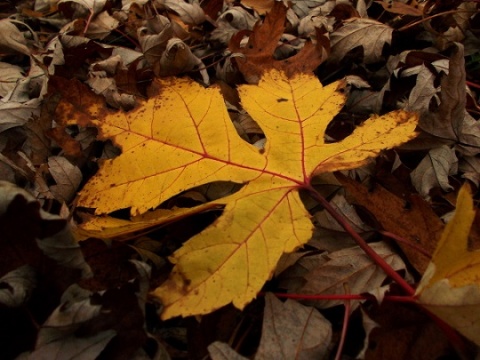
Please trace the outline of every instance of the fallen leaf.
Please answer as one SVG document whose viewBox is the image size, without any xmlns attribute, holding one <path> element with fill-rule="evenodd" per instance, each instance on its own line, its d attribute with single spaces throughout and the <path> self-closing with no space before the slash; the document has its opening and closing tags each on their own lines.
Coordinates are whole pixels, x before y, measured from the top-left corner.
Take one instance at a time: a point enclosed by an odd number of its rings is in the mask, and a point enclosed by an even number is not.
<svg viewBox="0 0 480 360">
<path fill-rule="evenodd" d="M 48 158 L 49 171 L 56 184 L 49 187 L 57 200 L 61 202 L 63 201 L 67 203 L 73 198 L 82 180 L 82 175 L 80 169 L 76 166 L 70 163 L 66 158 L 58 156 L 52 156 Z"/>
<path fill-rule="evenodd" d="M 8 261 L 3 261 L 0 267 L 0 274 L 2 275 L 26 263 L 40 269 L 43 260 L 40 251 L 46 256 L 54 260 L 60 265 L 81 271 L 85 277 L 91 274 L 90 268 L 84 259 L 78 243 L 74 240 L 66 221 L 58 216 L 48 213 L 40 208 L 40 205 L 33 196 L 23 189 L 4 181 L 0 181 L 0 230 L 3 235 L 0 244 L 2 253 L 8 257 Z M 21 246 L 22 251 L 17 249 Z M 26 222 L 29 226 L 25 227 Z"/>
<path fill-rule="evenodd" d="M 283 71 L 290 76 L 299 72 L 303 72 L 307 73 L 313 70 L 326 60 L 330 47 L 328 40 L 319 31 L 317 34 L 317 44 L 307 41 L 303 48 L 295 55 L 283 60 L 276 60 L 273 55 L 278 46 L 278 43 L 285 30 L 285 26 L 287 9 L 282 2 L 275 2 L 274 6 L 264 19 L 263 23 L 257 22 L 252 31 L 240 31 L 233 36 L 229 44 L 229 48 L 232 52 L 238 67 L 248 83 L 254 84 L 258 82 L 264 71 L 273 68 Z M 242 47 L 242 41 L 245 35 L 249 35 L 248 43 Z"/>
<path fill-rule="evenodd" d="M 5 97 L 9 92 L 15 88 L 17 81 L 24 78 L 23 71 L 21 67 L 4 62 L 0 62 L 0 69 L 2 76 L 2 80 L 0 83 L 0 97 Z"/>
<path fill-rule="evenodd" d="M 160 209 L 144 213 L 127 220 L 106 216 L 93 216 L 85 215 L 82 223 L 75 229 L 74 233 L 78 241 L 84 240 L 90 237 L 107 240 L 115 238 L 117 239 L 130 237 L 137 232 L 147 232 L 151 230 L 188 216 L 202 212 L 215 209 L 220 210 L 220 206 L 210 203 L 192 208 L 178 208 L 173 210 L 165 209 Z"/>
<path fill-rule="evenodd" d="M 430 103 L 433 97 L 438 93 L 440 89 L 433 84 L 437 76 L 426 66 L 422 64 L 418 72 L 416 81 L 415 85 L 411 91 L 408 100 L 408 104 L 406 110 L 410 111 L 414 111 L 422 114 L 430 111 Z"/>
<path fill-rule="evenodd" d="M 57 307 L 41 327 L 39 331 L 34 351 L 20 355 L 17 359 L 43 359 L 60 356 L 63 358 L 84 360 L 96 358 L 103 350 L 107 344 L 115 335 L 115 331 L 111 330 L 101 331 L 95 334 L 87 334 L 87 336 L 79 336 L 74 332 L 81 330 L 82 326 L 90 320 L 101 315 L 101 306 L 92 304 L 92 300 L 88 291 L 81 289 L 78 286 L 74 285 L 64 293 L 61 305 Z"/>
<path fill-rule="evenodd" d="M 0 20 L 0 33 L 3 35 L 0 38 L 0 53 L 5 54 L 13 54 L 20 53 L 29 56 L 30 52 L 25 38 L 18 28 L 7 18 Z"/>
<path fill-rule="evenodd" d="M 459 171 L 462 172 L 464 177 L 469 180 L 478 187 L 480 184 L 480 161 L 479 157 L 469 156 L 461 159 L 459 165 Z"/>
<path fill-rule="evenodd" d="M 420 117 L 419 126 L 424 132 L 412 145 L 419 144 L 425 146 L 431 147 L 432 136 L 437 146 L 442 144 L 451 145 L 455 144 L 455 149 L 465 156 L 474 156 L 480 152 L 480 128 L 477 121 L 470 116 L 466 111 L 466 90 L 465 83 L 466 79 L 464 53 L 463 45 L 455 42 L 453 53 L 449 62 L 449 66 L 448 75 L 443 77 L 441 81 L 440 104 L 434 111 L 428 111 Z"/>
<path fill-rule="evenodd" d="M 116 29 L 119 25 L 119 21 L 110 15 L 107 11 L 103 11 L 96 16 L 90 23 L 85 35 L 89 38 L 94 39 L 99 39 L 101 40 L 110 35 L 112 31 Z"/>
<path fill-rule="evenodd" d="M 360 218 L 352 205 L 348 203 L 344 196 L 337 194 L 330 200 L 330 203 L 335 210 L 348 222 L 357 233 L 361 234 L 372 230 L 369 226 L 364 223 Z M 339 224 L 335 220 L 328 211 L 323 210 L 313 214 L 316 222 L 316 227 L 327 230 L 341 232 L 345 232 L 345 229 Z"/>
<path fill-rule="evenodd" d="M 34 269 L 28 265 L 24 265 L 4 275 L 0 280 L 0 303 L 8 307 L 16 307 L 23 306 L 29 299 L 37 283 L 37 275 Z"/>
<path fill-rule="evenodd" d="M 226 343 L 220 341 L 216 341 L 208 346 L 208 351 L 210 356 L 212 360 L 246 360 L 249 358 L 244 357 L 239 354 L 234 350 Z"/>
<path fill-rule="evenodd" d="M 165 50 L 160 59 L 160 67 L 159 76 L 170 76 L 194 70 L 194 68 L 198 68 L 203 80 L 204 84 L 209 85 L 209 76 L 202 61 L 193 54 L 188 46 L 181 40 L 177 38 L 172 38 L 167 42 Z"/>
<path fill-rule="evenodd" d="M 93 15 L 99 14 L 104 8 L 106 6 L 107 0 L 61 0 L 57 2 L 59 9 L 67 13 L 67 16 L 73 17 L 77 17 L 83 15 L 83 16 L 89 13 Z M 77 4 L 77 6 L 74 5 Z"/>
<path fill-rule="evenodd" d="M 331 323 L 315 308 L 303 305 L 294 300 L 288 299 L 283 303 L 271 293 L 267 293 L 265 297 L 265 307 L 264 318 L 262 328 L 262 335 L 259 347 L 255 356 L 255 360 L 270 359 L 322 359 L 328 354 L 329 350 L 328 344 L 330 343 L 332 335 Z"/>
<path fill-rule="evenodd" d="M 217 20 L 217 24 L 222 23 L 226 23 L 232 27 L 238 30 L 252 30 L 255 24 L 259 19 L 258 15 L 256 16 L 252 15 L 245 9 L 239 6 L 234 6 L 221 14 Z M 272 3 L 273 6 L 273 0 Z"/>
<path fill-rule="evenodd" d="M 413 4 L 407 4 L 400 1 L 376 1 L 374 2 L 382 6 L 384 10 L 392 13 L 402 15 L 419 16 L 423 16 L 423 7 L 420 7 L 417 1 L 413 1 Z"/>
<path fill-rule="evenodd" d="M 33 99 L 24 103 L 14 101 L 10 101 L 6 98 L 0 99 L 0 132 L 2 132 L 13 127 L 21 126 L 25 124 L 33 116 L 39 116 L 40 112 L 40 107 L 41 101 L 38 99 Z"/>
<path fill-rule="evenodd" d="M 418 245 L 425 249 L 428 253 L 432 254 L 435 248 L 441 233 L 444 227 L 443 223 L 423 198 L 415 194 L 407 196 L 403 199 L 376 183 L 372 190 L 350 178 L 342 176 L 338 176 L 338 178 L 347 191 L 347 199 L 348 199 L 366 209 L 370 212 L 386 231 L 393 233 L 409 241 L 413 244 Z M 415 269 L 422 274 L 425 270 L 430 262 L 430 258 L 408 245 L 400 242 L 397 242 Z"/>
<path fill-rule="evenodd" d="M 480 268 L 480 251 L 469 251 L 468 246 L 469 235 L 475 216 L 475 210 L 470 187 L 466 183 L 460 190 L 458 194 L 455 214 L 445 228 L 431 261 L 417 288 L 415 295 L 419 304 L 426 308 L 476 344 L 480 346 L 480 314 L 478 310 L 480 305 L 480 286 L 478 273 Z"/>
<path fill-rule="evenodd" d="M 161 3 L 169 10 L 176 12 L 184 23 L 194 25 L 199 25 L 205 21 L 205 15 L 202 8 L 200 6 L 198 0 L 193 0 L 189 2 L 191 3 L 181 0 L 165 0 Z"/>
<path fill-rule="evenodd" d="M 292 270 L 294 275 L 290 275 L 290 269 L 283 273 L 283 279 L 282 284 L 289 284 L 285 287 L 290 293 L 311 294 L 345 294 L 345 289 L 344 285 L 347 284 L 348 288 L 351 293 L 358 294 L 378 291 L 384 282 L 387 276 L 382 269 L 375 264 L 358 246 L 321 255 L 325 259 L 317 263 L 313 261 L 307 264 L 304 259 L 308 261 L 307 257 L 300 259 L 297 265 L 304 268 L 307 272 L 302 273 L 299 279 L 295 273 L 295 264 Z M 395 271 L 405 270 L 405 264 L 400 257 L 385 242 L 371 243 L 370 245 L 380 257 L 381 256 Z M 316 307 L 325 308 L 343 304 L 344 300 L 322 300 L 313 302 Z"/>
<path fill-rule="evenodd" d="M 449 183 L 448 176 L 455 175 L 458 171 L 458 160 L 454 149 L 444 144 L 443 146 L 431 149 L 427 155 L 422 160 L 419 164 L 411 173 L 411 177 L 412 183 L 420 194 L 426 198 L 428 198 L 431 189 L 439 187 L 446 192 L 450 191 L 454 188 Z"/>
<path fill-rule="evenodd" d="M 260 15 L 264 15 L 270 11 L 274 5 L 275 1 L 276 0 L 241 0 L 241 4 L 247 7 L 252 8 Z"/>
<path fill-rule="evenodd" d="M 300 19 L 308 15 L 312 10 L 313 9 L 317 8 L 320 6 L 326 5 L 329 1 L 325 2 L 324 0 L 291 0 L 293 12 L 294 11 Z M 331 6 L 335 5 L 336 1 L 333 1 Z"/>
<path fill-rule="evenodd" d="M 447 337 L 424 311 L 420 308 L 405 304 L 389 301 L 385 301 L 379 305 L 374 305 L 366 309 L 369 314 L 372 318 L 379 326 L 373 329 L 369 335 L 369 346 L 365 351 L 365 355 L 364 359 L 375 360 L 436 359 L 457 358 L 456 353 L 452 349 Z M 357 358 L 361 358 L 358 354 Z"/>
<path fill-rule="evenodd" d="M 331 53 L 328 58 L 328 62 L 334 64 L 340 63 L 347 53 L 355 48 L 359 47 L 363 47 L 363 62 L 367 64 L 376 63 L 383 59 L 382 51 L 385 45 L 390 45 L 392 38 L 393 28 L 380 22 L 367 18 L 354 18 L 345 20 L 342 27 L 330 34 L 331 44 Z"/>
<path fill-rule="evenodd" d="M 282 253 L 292 251 L 310 239 L 313 227 L 298 193 L 299 189 L 310 186 L 310 180 L 316 174 L 360 166 L 383 149 L 395 146 L 413 137 L 417 119 L 414 114 L 398 111 L 379 117 L 373 117 L 340 143 L 325 144 L 323 134 L 328 124 L 345 102 L 340 82 L 323 87 L 313 75 L 300 74 L 290 80 L 281 72 L 273 70 L 266 73 L 258 85 L 244 86 L 239 89 L 243 106 L 262 128 L 267 138 L 265 148 L 260 150 L 242 140 L 237 134 L 229 117 L 218 89 L 206 89 L 188 79 L 160 80 L 161 87 L 168 90 L 127 114 L 118 112 L 91 122 L 100 128 L 102 138 L 112 138 L 123 151 L 122 155 L 106 162 L 80 193 L 77 205 L 96 209 L 96 214 L 104 214 L 118 209 L 131 207 L 131 214 L 143 213 L 185 190 L 214 181 L 228 181 L 247 184 L 237 192 L 213 203 L 225 206 L 224 214 L 210 227 L 189 241 L 170 260 L 176 264 L 171 279 L 153 293 L 165 304 L 164 318 L 180 315 L 207 313 L 233 301 L 235 306 L 241 308 L 253 298 L 272 273 Z M 102 109 L 98 104 L 92 104 L 81 111 L 91 114 Z M 64 115 L 72 112 L 63 104 Z M 155 116 L 161 107 L 163 116 Z"/>
</svg>

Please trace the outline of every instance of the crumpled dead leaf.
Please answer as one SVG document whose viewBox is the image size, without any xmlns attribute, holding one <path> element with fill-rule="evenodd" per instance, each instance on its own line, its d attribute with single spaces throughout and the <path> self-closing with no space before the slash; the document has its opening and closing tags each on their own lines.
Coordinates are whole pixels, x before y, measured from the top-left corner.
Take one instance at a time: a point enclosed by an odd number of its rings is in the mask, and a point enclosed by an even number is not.
<svg viewBox="0 0 480 360">
<path fill-rule="evenodd" d="M 480 128 L 477 121 L 470 116 L 465 110 L 466 100 L 466 92 L 465 83 L 466 79 L 464 53 L 462 44 L 455 43 L 453 53 L 450 59 L 448 75 L 443 77 L 441 81 L 440 104 L 434 111 L 425 112 L 420 118 L 419 127 L 427 134 L 422 134 L 408 147 L 423 148 L 431 148 L 432 140 L 438 145 L 444 144 L 449 145 L 455 144 L 455 149 L 465 156 L 472 156 L 480 153 Z"/>
<path fill-rule="evenodd" d="M 82 289 L 76 285 L 72 285 L 63 295 L 61 304 L 52 313 L 44 323 L 40 329 L 37 338 L 34 350 L 30 353 L 23 353 L 17 359 L 23 360 L 44 359 L 61 356 L 62 358 L 77 359 L 95 359 L 117 332 L 111 330 L 100 331 L 96 333 L 80 336 L 76 334 L 87 322 L 101 315 L 102 306 L 93 304 L 89 291 Z"/>
<path fill-rule="evenodd" d="M 422 160 L 416 168 L 412 171 L 410 175 L 412 183 L 420 194 L 426 198 L 428 198 L 431 189 L 439 187 L 446 192 L 450 191 L 454 188 L 449 183 L 448 176 L 455 175 L 458 171 L 458 159 L 453 148 L 446 145 L 443 145 L 439 147 L 431 149 L 427 155 Z"/>
<path fill-rule="evenodd" d="M 371 190 L 366 186 L 361 184 L 350 178 L 342 176 L 338 176 L 340 181 L 347 191 L 347 199 L 351 202 L 359 205 L 369 211 L 386 231 L 390 232 L 421 246 L 427 253 L 432 254 L 442 231 L 444 227 L 443 223 L 430 206 L 421 196 L 414 194 L 402 198 L 377 184 Z M 431 258 L 408 245 L 398 242 L 398 244 L 406 255 L 411 265 L 422 275 L 425 270 Z"/>
<path fill-rule="evenodd" d="M 4 62 L 0 62 L 0 71 L 2 75 L 2 79 L 0 82 L 0 97 L 5 97 L 9 92 L 13 90 L 16 86 L 17 81 L 24 78 L 23 70 L 21 67 Z"/>
<path fill-rule="evenodd" d="M 82 174 L 79 168 L 68 161 L 65 157 L 57 156 L 50 156 L 48 160 L 49 171 L 56 183 L 56 185 L 50 186 L 50 190 L 57 200 L 61 202 L 63 201 L 67 203 L 73 198 L 83 178 Z"/>
<path fill-rule="evenodd" d="M 24 305 L 29 299 L 37 283 L 37 280 L 35 271 L 30 265 L 25 265 L 11 271 L 0 278 L 0 302 L 8 307 L 18 307 Z"/>
<path fill-rule="evenodd" d="M 220 341 L 216 341 L 208 346 L 208 351 L 210 356 L 212 360 L 246 360 L 249 358 L 244 357 L 231 348 L 228 344 Z"/>
<path fill-rule="evenodd" d="M 56 215 L 51 214 L 41 209 L 36 199 L 29 193 L 13 184 L 0 180 L 0 225 L 3 235 L 0 244 L 4 253 L 11 253 L 13 238 L 18 242 L 27 242 L 31 245 L 35 244 L 46 256 L 54 260 L 60 265 L 81 271 L 83 276 L 87 277 L 91 275 L 91 270 L 85 260 L 78 244 L 73 238 L 70 228 L 65 220 Z M 17 267 L 24 264 L 28 260 L 32 262 L 37 261 L 37 254 L 32 250 L 19 259 L 9 259 L 4 265 Z M 29 229 L 23 229 L 19 222 L 29 220 Z M 28 246 L 24 245 L 25 251 L 29 251 Z M 24 217 L 16 218 L 19 214 Z"/>
<path fill-rule="evenodd" d="M 382 51 L 385 45 L 390 45 L 392 38 L 393 28 L 383 23 L 367 18 L 354 18 L 345 20 L 342 27 L 330 34 L 331 44 L 331 53 L 328 59 L 328 63 L 333 64 L 339 64 L 348 52 L 358 47 L 362 47 L 363 51 L 363 62 L 367 64 L 376 63 L 383 59 Z"/>
<path fill-rule="evenodd" d="M 0 54 L 13 54 L 20 53 L 25 55 L 30 56 L 30 50 L 27 46 L 27 43 L 21 31 L 8 19 L 0 19 L 0 32 L 2 35 L 0 38 Z"/>
<path fill-rule="evenodd" d="M 345 283 L 353 294 L 372 293 L 376 296 L 382 293 L 381 287 L 386 278 L 384 271 L 373 262 L 358 246 L 329 253 L 320 255 L 325 260 L 309 262 L 308 256 L 301 259 L 292 267 L 284 272 L 281 277 L 281 286 L 290 293 L 313 294 L 345 294 Z M 396 271 L 405 270 L 405 263 L 384 241 L 370 244 L 374 251 L 380 256 Z M 310 302 L 317 307 L 326 308 L 342 304 L 343 300 L 319 300 Z M 301 268 L 300 272 L 296 271 Z"/>
<path fill-rule="evenodd" d="M 285 30 L 285 22 L 287 9 L 282 2 L 275 2 L 274 6 L 264 19 L 263 23 L 259 22 L 254 26 L 253 31 L 240 31 L 233 36 L 229 44 L 229 48 L 232 53 L 232 57 L 248 83 L 256 84 L 265 70 L 273 68 L 284 71 L 289 76 L 301 72 L 306 73 L 312 71 L 324 61 L 326 60 L 330 49 L 330 44 L 326 37 L 318 30 L 315 45 L 312 41 L 307 41 L 301 50 L 295 55 L 286 59 L 278 60 L 274 59 L 274 53 L 278 46 L 278 42 Z M 248 42 L 245 46 L 242 42 L 245 35 L 249 35 Z"/>
<path fill-rule="evenodd" d="M 88 28 L 85 34 L 88 38 L 101 40 L 110 35 L 112 31 L 118 27 L 119 21 L 113 17 L 106 11 L 103 11 L 97 15 L 89 24 Z"/>
<path fill-rule="evenodd" d="M 332 335 L 332 330 L 330 322 L 315 308 L 303 305 L 294 300 L 288 299 L 284 302 L 281 301 L 271 293 L 267 293 L 265 297 L 265 304 L 264 318 L 262 328 L 262 335 L 259 347 L 255 356 L 255 360 L 272 359 L 322 359 L 327 355 L 329 350 L 328 345 L 330 343 Z"/>
<path fill-rule="evenodd" d="M 210 81 L 208 74 L 202 61 L 193 54 L 188 46 L 181 40 L 177 38 L 172 38 L 167 43 L 166 48 L 161 57 L 159 65 L 160 65 L 159 74 L 161 76 L 169 76 L 191 71 L 197 68 L 201 74 L 204 84 L 208 85 Z"/>
<path fill-rule="evenodd" d="M 205 21 L 205 15 L 197 0 L 193 0 L 189 3 L 185 1 L 181 0 L 160 0 L 159 2 L 163 4 L 167 9 L 173 11 L 178 14 L 183 22 L 187 24 L 195 25 L 199 25 Z"/>
<path fill-rule="evenodd" d="M 107 0 L 60 0 L 57 4 L 60 10 L 65 12 L 69 17 L 76 18 L 83 17 L 89 15 L 96 15 L 100 13 L 105 7 Z"/>
</svg>

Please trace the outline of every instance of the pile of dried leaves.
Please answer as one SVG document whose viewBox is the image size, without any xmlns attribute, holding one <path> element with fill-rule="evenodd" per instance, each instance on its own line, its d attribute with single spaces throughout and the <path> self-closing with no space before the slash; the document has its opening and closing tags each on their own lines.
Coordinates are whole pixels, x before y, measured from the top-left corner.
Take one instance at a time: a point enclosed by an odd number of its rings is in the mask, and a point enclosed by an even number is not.
<svg viewBox="0 0 480 360">
<path fill-rule="evenodd" d="M 5 359 L 263 359 L 320 358 L 425 359 L 473 357 L 480 343 L 480 292 L 479 215 L 474 209 L 480 178 L 479 76 L 480 72 L 480 6 L 476 1 L 260 0 L 28 0 L 0 3 L 0 248 L 3 255 L 0 273 L 0 352 Z"/>
</svg>

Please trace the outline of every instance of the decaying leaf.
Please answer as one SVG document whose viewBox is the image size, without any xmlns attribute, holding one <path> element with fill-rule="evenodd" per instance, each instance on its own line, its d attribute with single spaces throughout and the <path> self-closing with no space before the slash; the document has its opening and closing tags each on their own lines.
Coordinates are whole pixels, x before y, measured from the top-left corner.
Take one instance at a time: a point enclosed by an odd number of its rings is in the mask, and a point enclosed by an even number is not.
<svg viewBox="0 0 480 360">
<path fill-rule="evenodd" d="M 8 19 L 2 19 L 0 22 L 0 33 L 3 35 L 0 38 L 0 53 L 5 54 L 14 54 L 17 52 L 29 56 L 30 52 L 26 40 L 23 35 L 17 27 Z"/>
<path fill-rule="evenodd" d="M 274 53 L 285 28 L 287 9 L 282 2 L 275 2 L 272 8 L 265 18 L 263 23 L 257 22 L 251 32 L 240 31 L 232 37 L 228 48 L 234 53 L 237 66 L 244 76 L 247 82 L 254 84 L 258 82 L 263 72 L 267 69 L 275 68 L 285 72 L 289 75 L 299 72 L 303 72 L 307 73 L 313 70 L 327 58 L 330 47 L 328 40 L 318 32 L 317 37 L 317 44 L 308 41 L 305 45 L 295 56 L 282 60 L 275 60 Z M 242 39 L 248 34 L 249 36 L 248 43 L 242 47 Z"/>
<path fill-rule="evenodd" d="M 69 162 L 66 158 L 57 156 L 52 156 L 48 158 L 48 164 L 50 172 L 56 183 L 56 185 L 52 185 L 50 188 L 56 199 L 67 202 L 75 195 L 75 193 L 79 186 L 82 179 L 82 175 L 79 168 Z"/>
<path fill-rule="evenodd" d="M 161 86 L 168 90 L 144 103 L 141 107 L 128 113 L 116 113 L 91 122 L 99 128 L 103 138 L 111 138 L 124 152 L 114 160 L 107 160 L 98 173 L 81 192 L 77 205 L 96 209 L 97 214 L 108 213 L 117 209 L 131 207 L 132 214 L 143 213 L 182 191 L 214 181 L 228 181 L 246 184 L 237 192 L 213 203 L 225 206 L 223 215 L 211 226 L 185 244 L 170 260 L 176 264 L 170 279 L 153 293 L 166 305 L 162 317 L 207 313 L 231 302 L 240 309 L 253 298 L 272 273 L 282 253 L 290 252 L 310 239 L 313 227 L 309 215 L 300 199 L 298 189 L 309 187 L 311 178 L 316 174 L 359 166 L 383 149 L 395 146 L 415 136 L 416 115 L 401 111 L 371 118 L 342 142 L 326 144 L 323 135 L 328 124 L 344 103 L 342 84 L 337 82 L 325 87 L 312 75 L 300 74 L 290 78 L 277 70 L 266 72 L 258 85 L 242 86 L 239 90 L 243 106 L 264 131 L 267 141 L 264 149 L 259 149 L 243 141 L 237 134 L 224 106 L 222 97 L 217 89 L 206 89 L 188 79 L 160 80 Z M 102 108 L 92 103 L 85 111 L 98 116 Z"/>
<path fill-rule="evenodd" d="M 431 261 L 417 289 L 416 294 L 418 302 L 475 343 L 480 345 L 480 287 L 479 277 L 480 261 L 480 251 L 469 251 L 468 246 L 469 235 L 475 216 L 475 212 L 470 188 L 466 183 L 460 190 L 458 195 L 455 214 L 446 227 L 439 242 Z"/>
<path fill-rule="evenodd" d="M 0 248 L 5 255 L 15 255 L 9 257 L 8 261 L 4 261 L 0 267 L 0 274 L 11 271 L 11 267 L 16 268 L 26 263 L 40 267 L 38 256 L 39 249 L 49 258 L 68 268 L 80 270 L 85 277 L 91 275 L 91 270 L 85 260 L 78 244 L 74 239 L 67 222 L 59 216 L 48 213 L 42 209 L 34 197 L 25 190 L 4 181 L 0 181 L 0 231 L 2 235 L 0 243 Z M 16 246 L 22 244 L 24 252 L 22 256 L 18 256 Z M 27 228 L 24 223 L 29 224 Z"/>
<path fill-rule="evenodd" d="M 289 299 L 284 302 L 281 301 L 272 294 L 268 293 L 265 298 L 266 303 L 263 323 L 261 341 L 254 360 L 273 359 L 322 359 L 328 352 L 328 345 L 331 341 L 332 331 L 330 322 L 315 308 L 303 305 L 294 300 Z"/>
<path fill-rule="evenodd" d="M 378 62 L 382 59 L 382 53 L 384 46 L 391 43 L 393 29 L 387 25 L 368 18 L 352 18 L 345 21 L 343 26 L 331 34 L 331 41 L 332 51 L 328 59 L 329 63 L 337 64 L 342 60 L 347 53 L 357 47 L 363 47 L 363 61 L 367 64 Z"/>
<path fill-rule="evenodd" d="M 115 331 L 111 330 L 99 331 L 93 334 L 81 335 L 76 334 L 76 331 L 80 331 L 88 321 L 101 315 L 101 306 L 93 304 L 89 292 L 74 285 L 63 294 L 62 304 L 58 307 L 54 311 L 40 328 L 34 351 L 22 354 L 19 359 L 29 360 L 38 359 L 56 358 L 60 357 L 70 359 L 93 359 L 97 357 L 107 344 L 115 335 Z"/>
<path fill-rule="evenodd" d="M 422 115 L 419 122 L 419 126 L 425 133 L 421 134 L 415 143 L 430 149 L 432 136 L 437 145 L 445 144 L 450 145 L 455 144 L 455 150 L 466 156 L 472 156 L 480 153 L 480 128 L 477 121 L 471 117 L 465 109 L 466 99 L 466 91 L 465 84 L 466 78 L 464 54 L 464 49 L 462 44 L 456 43 L 453 46 L 453 54 L 449 62 L 449 66 L 448 75 L 443 77 L 441 81 L 440 104 L 435 111 L 429 111 Z"/>
<path fill-rule="evenodd" d="M 31 294 L 35 287 L 37 282 L 35 270 L 30 265 L 24 265 L 4 275 L 0 280 L 0 303 L 1 303 L 9 307 L 18 307 L 24 305 L 29 299 Z"/>
<path fill-rule="evenodd" d="M 380 288 L 386 278 L 386 274 L 358 247 L 352 247 L 322 255 L 323 259 L 319 261 L 309 261 L 308 256 L 303 258 L 296 264 L 282 274 L 282 286 L 292 293 L 311 294 L 345 294 L 345 283 L 353 294 L 357 294 L 371 292 L 376 294 L 381 293 Z M 382 242 L 370 244 L 374 251 L 380 256 L 396 271 L 405 270 L 405 265 L 401 258 L 386 244 Z M 323 300 L 313 302 L 316 307 L 325 308 L 343 304 L 343 300 Z"/>
<path fill-rule="evenodd" d="M 360 184 L 352 179 L 344 176 L 338 178 L 347 191 L 348 199 L 365 208 L 374 215 L 376 219 L 386 231 L 393 233 L 421 247 L 431 254 L 434 250 L 444 226 L 442 222 L 425 200 L 418 195 L 413 194 L 403 199 L 378 184 L 372 189 Z M 419 252 L 407 244 L 398 243 L 415 269 L 421 273 L 425 271 L 430 260 L 428 256 Z"/>
<path fill-rule="evenodd" d="M 439 187 L 444 191 L 449 191 L 454 188 L 449 183 L 448 177 L 451 175 L 455 175 L 458 171 L 458 161 L 454 149 L 446 145 L 444 145 L 437 148 L 431 149 L 427 155 L 411 173 L 411 177 L 412 183 L 421 195 L 427 198 L 431 189 L 434 188 Z"/>
<path fill-rule="evenodd" d="M 247 360 L 247 358 L 239 354 L 234 350 L 227 344 L 223 342 L 217 341 L 208 346 L 209 354 L 212 360 Z"/>
</svg>

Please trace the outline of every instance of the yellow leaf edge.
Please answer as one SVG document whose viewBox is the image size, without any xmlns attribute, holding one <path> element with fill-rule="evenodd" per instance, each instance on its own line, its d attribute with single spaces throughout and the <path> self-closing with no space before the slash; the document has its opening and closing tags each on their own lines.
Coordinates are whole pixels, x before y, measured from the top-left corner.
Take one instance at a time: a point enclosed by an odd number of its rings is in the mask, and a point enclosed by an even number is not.
<svg viewBox="0 0 480 360">
<path fill-rule="evenodd" d="M 132 236 L 139 232 L 145 233 L 157 228 L 167 225 L 195 214 L 212 210 L 220 210 L 224 207 L 214 202 L 210 202 L 190 208 L 160 209 L 149 211 L 133 217 L 128 220 L 116 218 L 109 216 L 87 216 L 83 222 L 75 226 L 72 230 L 75 238 L 77 242 L 83 241 L 89 238 L 95 238 L 105 240 L 124 238 Z"/>
<path fill-rule="evenodd" d="M 460 190 L 457 199 L 457 206 L 454 216 L 446 226 L 428 267 L 420 282 L 415 295 L 418 303 L 439 317 L 474 343 L 480 346 L 480 278 L 479 274 L 480 268 L 480 251 L 468 251 L 468 236 L 475 217 L 475 210 L 470 186 L 466 182 Z"/>
</svg>

